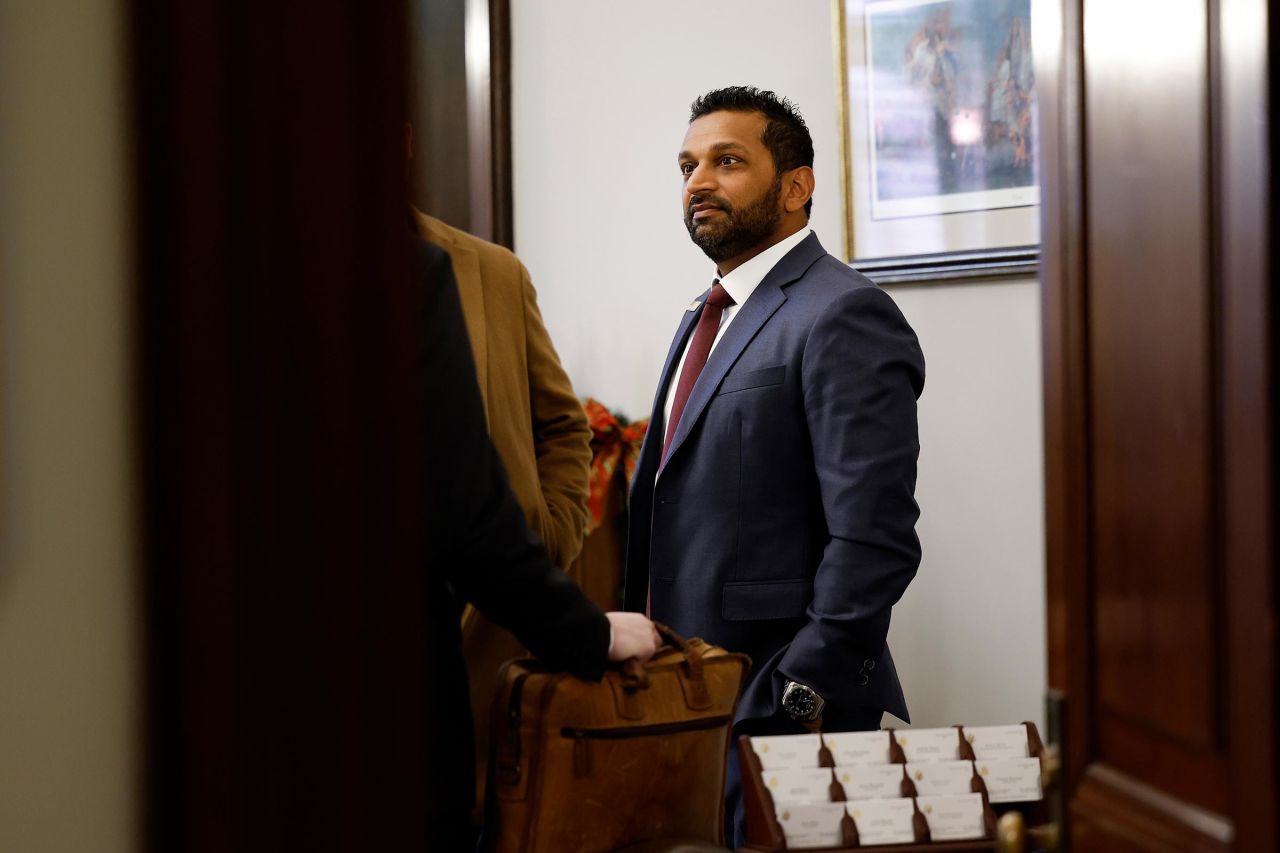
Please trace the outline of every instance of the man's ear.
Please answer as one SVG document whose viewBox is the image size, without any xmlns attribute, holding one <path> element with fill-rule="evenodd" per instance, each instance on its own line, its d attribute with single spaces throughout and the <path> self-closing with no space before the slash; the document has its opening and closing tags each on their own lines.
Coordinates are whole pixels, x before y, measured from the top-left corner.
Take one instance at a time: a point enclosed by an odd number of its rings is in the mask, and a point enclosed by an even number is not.
<svg viewBox="0 0 1280 853">
<path fill-rule="evenodd" d="M 789 171 L 784 175 L 783 188 L 784 209 L 788 212 L 794 212 L 803 209 L 812 196 L 815 188 L 815 178 L 812 168 L 806 166 L 802 166 Z"/>
</svg>

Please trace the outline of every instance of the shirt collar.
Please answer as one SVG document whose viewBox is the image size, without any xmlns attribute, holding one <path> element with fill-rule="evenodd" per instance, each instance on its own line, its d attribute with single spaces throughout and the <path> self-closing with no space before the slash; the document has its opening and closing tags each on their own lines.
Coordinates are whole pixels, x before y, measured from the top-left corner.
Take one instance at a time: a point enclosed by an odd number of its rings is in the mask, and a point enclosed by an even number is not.
<svg viewBox="0 0 1280 853">
<path fill-rule="evenodd" d="M 728 274 L 720 278 L 720 283 L 733 299 L 736 305 L 742 306 L 760 283 L 785 255 L 812 233 L 812 229 L 807 226 L 785 238 L 739 266 Z"/>
</svg>

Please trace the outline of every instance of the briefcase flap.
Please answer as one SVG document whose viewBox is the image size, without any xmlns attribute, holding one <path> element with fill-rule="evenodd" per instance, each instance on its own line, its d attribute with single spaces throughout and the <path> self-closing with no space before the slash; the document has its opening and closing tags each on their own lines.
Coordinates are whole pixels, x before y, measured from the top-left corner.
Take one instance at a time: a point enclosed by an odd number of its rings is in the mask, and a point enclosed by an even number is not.
<svg viewBox="0 0 1280 853">
<path fill-rule="evenodd" d="M 493 745 L 498 786 L 504 798 L 523 798 L 529 740 L 545 734 L 560 736 L 567 732 L 618 732 L 619 738 L 634 730 L 664 731 L 660 728 L 730 724 L 751 662 L 745 654 L 731 653 L 695 638 L 687 641 L 660 624 L 659 631 L 668 644 L 646 664 L 633 659 L 608 669 L 601 682 L 589 682 L 567 673 L 551 672 L 534 660 L 509 661 L 502 673 L 503 685 L 494 707 Z"/>
<path fill-rule="evenodd" d="M 724 772 L 734 713 L 751 663 L 746 655 L 726 652 L 697 639 L 685 641 L 663 626 L 658 628 L 668 645 L 644 665 L 635 660 L 609 668 L 600 682 L 588 682 L 566 673 L 551 672 L 532 660 L 511 661 L 504 667 L 494 707 L 488 820 L 492 820 L 492 849 L 501 853 L 560 853 L 565 850 L 601 851 L 669 833 L 713 843 L 722 840 Z"/>
</svg>

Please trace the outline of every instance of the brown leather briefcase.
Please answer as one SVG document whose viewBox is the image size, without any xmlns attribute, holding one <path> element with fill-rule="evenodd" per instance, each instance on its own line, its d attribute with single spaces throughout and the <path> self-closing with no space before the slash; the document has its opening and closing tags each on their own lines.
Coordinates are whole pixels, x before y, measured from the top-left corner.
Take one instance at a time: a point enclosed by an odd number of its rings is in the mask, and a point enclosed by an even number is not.
<svg viewBox="0 0 1280 853">
<path fill-rule="evenodd" d="M 711 646 L 699 639 L 684 640 L 662 625 L 658 630 L 668 644 L 646 665 L 633 659 L 620 668 L 608 670 L 600 683 L 587 682 L 565 673 L 550 673 L 529 660 L 511 661 L 503 668 L 493 710 L 491 734 L 492 765 L 487 802 L 485 847 L 495 853 L 600 853 L 653 838 L 679 838 L 723 844 L 723 794 L 725 767 L 733 716 L 750 664 L 747 656 Z"/>
</svg>

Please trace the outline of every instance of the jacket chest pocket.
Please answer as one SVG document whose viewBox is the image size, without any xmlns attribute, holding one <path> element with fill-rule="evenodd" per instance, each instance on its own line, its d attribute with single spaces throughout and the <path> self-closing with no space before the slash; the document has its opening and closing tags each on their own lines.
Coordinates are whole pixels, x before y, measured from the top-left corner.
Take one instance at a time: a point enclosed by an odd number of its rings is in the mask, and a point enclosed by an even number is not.
<svg viewBox="0 0 1280 853">
<path fill-rule="evenodd" d="M 723 381 L 717 393 L 720 396 L 736 392 L 759 388 L 780 385 L 785 381 L 786 373 L 786 365 L 778 365 L 727 376 Z"/>
</svg>

